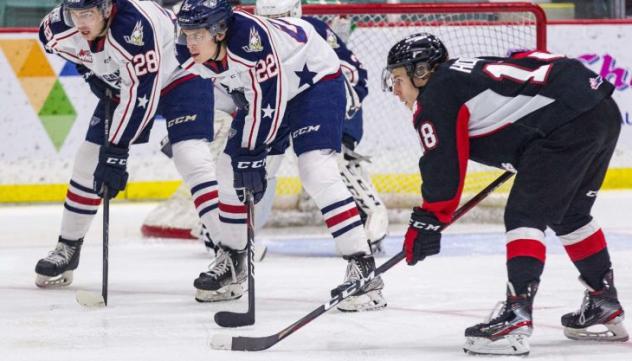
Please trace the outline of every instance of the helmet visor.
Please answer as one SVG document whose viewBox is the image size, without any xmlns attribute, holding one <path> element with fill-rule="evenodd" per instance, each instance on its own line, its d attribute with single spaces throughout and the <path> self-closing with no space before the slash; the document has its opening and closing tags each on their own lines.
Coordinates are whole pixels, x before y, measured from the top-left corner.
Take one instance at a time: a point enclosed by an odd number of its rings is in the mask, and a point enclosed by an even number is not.
<svg viewBox="0 0 632 361">
<path fill-rule="evenodd" d="M 383 69 L 381 79 L 381 83 L 382 91 L 385 92 L 393 92 L 394 80 L 391 71 L 392 70 L 388 67 L 387 67 Z"/>
</svg>

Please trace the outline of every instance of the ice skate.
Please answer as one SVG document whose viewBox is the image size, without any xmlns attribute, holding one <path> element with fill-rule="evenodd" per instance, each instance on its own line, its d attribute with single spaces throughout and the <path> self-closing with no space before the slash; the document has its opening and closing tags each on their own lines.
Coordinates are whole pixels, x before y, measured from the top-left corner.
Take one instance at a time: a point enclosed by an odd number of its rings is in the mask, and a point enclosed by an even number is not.
<svg viewBox="0 0 632 361">
<path fill-rule="evenodd" d="M 511 283 L 508 283 L 506 301 L 499 303 L 500 309 L 496 306 L 491 313 L 486 323 L 480 323 L 465 330 L 466 342 L 464 346 L 464 351 L 469 354 L 480 355 L 508 355 L 525 356 L 529 354 L 530 349 L 528 341 L 533 329 L 532 320 L 532 309 L 533 299 L 537 291 L 538 283 L 533 282 L 528 285 L 527 294 L 516 295 Z"/>
<path fill-rule="evenodd" d="M 589 286 L 580 277 L 580 282 L 582 282 L 586 288 L 584 299 L 579 310 L 573 313 L 569 313 L 562 316 L 561 322 L 564 327 L 564 333 L 567 338 L 574 340 L 608 341 L 613 342 L 624 342 L 628 340 L 629 336 L 623 324 L 624 316 L 624 311 L 617 297 L 617 292 L 614 286 L 613 275 L 612 269 L 605 274 L 602 283 L 604 287 L 600 290 L 596 291 Z"/>
<path fill-rule="evenodd" d="M 55 249 L 49 253 L 47 257 L 39 260 L 35 267 L 36 277 L 35 283 L 37 287 L 43 288 L 64 287 L 70 285 L 73 280 L 73 272 L 78 266 L 83 239 L 76 241 L 67 240 L 60 237 Z"/>
<path fill-rule="evenodd" d="M 367 284 L 357 293 L 353 296 L 349 297 L 338 304 L 338 310 L 345 312 L 370 311 L 382 309 L 387 306 L 386 300 L 384 298 L 381 291 L 384 286 L 383 281 L 379 275 Z M 366 277 L 375 270 L 375 262 L 373 256 L 357 255 L 354 256 L 344 257 L 348 262 L 345 278 L 344 282 L 332 291 L 332 297 L 339 293 L 352 283 L 359 279 Z"/>
<path fill-rule="evenodd" d="M 222 247 L 217 245 L 215 258 L 211 263 L 207 272 L 202 272 L 194 282 L 196 293 L 195 299 L 199 302 L 215 302 L 236 299 L 240 298 L 244 291 L 242 284 L 247 280 L 247 252 L 244 250 L 238 251 Z"/>
</svg>

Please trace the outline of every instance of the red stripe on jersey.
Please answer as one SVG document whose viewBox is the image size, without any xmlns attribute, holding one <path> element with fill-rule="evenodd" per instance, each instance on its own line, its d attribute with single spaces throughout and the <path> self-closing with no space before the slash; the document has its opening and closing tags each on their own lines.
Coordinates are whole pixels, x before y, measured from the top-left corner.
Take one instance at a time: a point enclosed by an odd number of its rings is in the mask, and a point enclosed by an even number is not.
<svg viewBox="0 0 632 361">
<path fill-rule="evenodd" d="M 119 132 L 122 126 L 126 123 L 125 119 L 130 108 L 130 105 L 135 104 L 136 99 L 133 95 L 136 84 L 134 80 L 134 74 L 130 71 L 129 67 L 133 64 L 129 62 L 125 68 L 128 72 L 130 76 L 130 79 L 132 83 L 129 89 L 129 98 L 122 116 L 120 117 L 121 121 L 113 135 L 110 135 L 110 141 L 117 138 Z"/>
<path fill-rule="evenodd" d="M 432 202 L 424 201 L 422 205 L 422 209 L 432 212 L 441 223 L 450 223 L 454 212 L 458 206 L 463 190 L 469 156 L 469 134 L 468 125 L 470 117 L 469 109 L 463 104 L 458 113 L 456 123 L 456 132 L 455 136 L 456 142 L 456 148 L 459 165 L 459 180 L 457 189 L 453 198 L 445 201 Z M 422 109 L 419 105 L 417 109 Z"/>
<path fill-rule="evenodd" d="M 202 204 L 210 200 L 217 199 L 218 197 L 218 191 L 216 190 L 211 192 L 203 194 L 195 199 L 194 202 L 196 208 L 197 208 Z"/>
<path fill-rule="evenodd" d="M 247 209 L 245 205 L 231 205 L 219 202 L 219 210 L 227 213 L 242 214 L 247 213 Z"/>
<path fill-rule="evenodd" d="M 253 104 L 250 104 L 252 110 L 252 124 L 249 132 L 248 141 L 248 149 L 254 148 L 252 145 L 252 140 L 254 133 L 255 127 L 259 119 L 259 111 L 257 107 L 257 103 L 259 95 L 256 88 L 257 84 L 255 80 L 255 68 L 252 68 L 249 73 L 251 80 L 251 84 L 254 96 L 253 100 Z M 278 113 L 278 108 L 277 111 Z"/>
<path fill-rule="evenodd" d="M 349 209 L 329 218 L 325 221 L 328 227 L 332 227 L 353 217 L 358 216 L 359 212 L 358 213 L 357 207 L 354 206 L 353 208 Z"/>
<path fill-rule="evenodd" d="M 321 80 L 326 81 L 326 80 L 330 80 L 338 78 L 341 74 L 342 73 L 340 67 L 337 72 L 331 74 L 325 75 L 325 76 L 321 78 Z"/>
<path fill-rule="evenodd" d="M 176 87 L 181 84 L 197 77 L 197 75 L 193 74 L 188 74 L 184 76 L 173 81 L 166 86 L 161 90 L 161 96 L 164 96 Z"/>
<path fill-rule="evenodd" d="M 510 242 L 506 245 L 507 256 L 507 260 L 510 260 L 516 257 L 530 257 L 535 258 L 544 264 L 546 257 L 546 246 L 541 242 L 536 240 L 530 239 L 518 239 Z"/>
<path fill-rule="evenodd" d="M 83 205 L 93 206 L 97 206 L 101 204 L 101 199 L 99 198 L 96 199 L 84 197 L 74 193 L 69 190 L 68 190 L 66 195 L 66 199 L 67 198 L 72 201 Z"/>
<path fill-rule="evenodd" d="M 585 239 L 581 241 L 571 245 L 565 246 L 565 250 L 573 262 L 580 261 L 593 255 L 601 251 L 607 247 L 605 237 L 601 229 L 600 229 Z"/>
</svg>

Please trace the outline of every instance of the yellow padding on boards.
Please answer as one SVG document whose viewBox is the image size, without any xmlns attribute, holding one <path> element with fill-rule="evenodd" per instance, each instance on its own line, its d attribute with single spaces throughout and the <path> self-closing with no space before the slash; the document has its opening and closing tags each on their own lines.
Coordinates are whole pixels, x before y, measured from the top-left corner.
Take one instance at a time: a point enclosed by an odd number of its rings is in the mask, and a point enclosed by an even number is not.
<svg viewBox="0 0 632 361">
<path fill-rule="evenodd" d="M 0 186 L 0 203 L 62 202 L 65 198 L 67 188 L 67 184 L 31 184 L 21 185 L 8 184 Z M 157 200 L 168 198 L 177 188 L 182 181 L 161 181 L 159 182 L 133 182 L 129 183 L 126 190 L 118 195 L 116 199 L 124 199 L 134 201 Z M 379 193 L 420 194 L 420 176 L 416 174 L 379 174 L 371 177 Z M 613 168 L 608 171 L 602 190 L 615 190 L 632 189 L 632 168 Z M 466 181 L 464 193 L 471 193 L 481 189 L 495 179 L 502 171 L 472 173 Z M 298 177 L 280 177 L 277 182 L 276 193 L 281 196 L 295 195 L 300 192 L 301 186 Z M 510 183 L 500 188 L 497 192 L 507 192 L 510 187 Z"/>
</svg>

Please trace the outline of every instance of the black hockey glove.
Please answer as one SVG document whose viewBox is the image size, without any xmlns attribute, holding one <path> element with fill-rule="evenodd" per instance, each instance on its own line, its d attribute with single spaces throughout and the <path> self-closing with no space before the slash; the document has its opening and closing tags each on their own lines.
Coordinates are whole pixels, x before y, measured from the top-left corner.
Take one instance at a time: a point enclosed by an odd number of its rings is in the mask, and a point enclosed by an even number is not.
<svg viewBox="0 0 632 361">
<path fill-rule="evenodd" d="M 440 243 L 441 235 L 440 230 L 443 225 L 433 214 L 418 207 L 414 207 L 408 229 L 405 235 L 404 246 L 404 250 L 408 265 L 414 265 L 419 261 L 423 260 L 427 256 L 438 254 L 440 250 Z"/>
<path fill-rule="evenodd" d="M 250 153 L 234 156 L 232 158 L 232 164 L 234 176 L 234 187 L 241 202 L 245 203 L 246 199 L 245 190 L 249 189 L 253 194 L 255 204 L 261 200 L 265 192 L 267 186 L 266 173 L 266 165 L 267 149 L 255 154 Z"/>
<path fill-rule="evenodd" d="M 111 146 L 101 146 L 99 154 L 99 161 L 94 173 L 94 183 L 93 187 L 99 196 L 103 197 L 104 190 L 103 187 L 104 185 L 108 187 L 108 198 L 114 198 L 119 192 L 125 188 L 128 178 L 128 174 L 126 170 L 128 156 L 129 152 L 127 148 L 119 148 Z"/>
<path fill-rule="evenodd" d="M 106 99 L 106 89 L 111 89 L 113 95 L 119 96 L 119 90 L 112 87 L 107 83 L 103 80 L 97 76 L 88 68 L 80 64 L 76 64 L 76 68 L 79 73 L 83 77 L 85 81 L 89 86 L 92 93 L 100 99 Z"/>
</svg>

